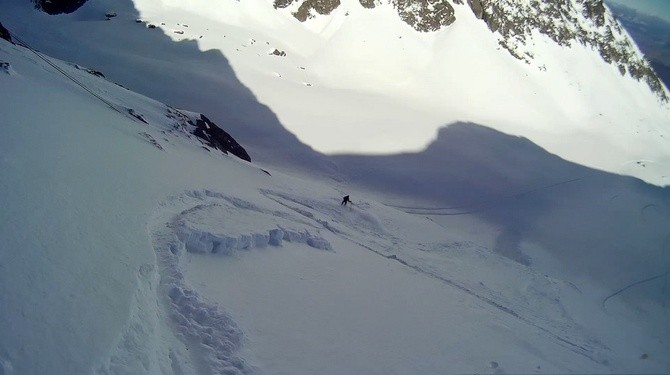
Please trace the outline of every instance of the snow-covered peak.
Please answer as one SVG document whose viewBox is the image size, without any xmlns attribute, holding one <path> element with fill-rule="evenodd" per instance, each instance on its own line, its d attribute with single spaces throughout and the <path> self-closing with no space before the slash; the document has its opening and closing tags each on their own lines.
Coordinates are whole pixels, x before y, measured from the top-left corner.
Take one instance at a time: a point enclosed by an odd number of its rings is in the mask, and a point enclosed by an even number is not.
<svg viewBox="0 0 670 375">
<path fill-rule="evenodd" d="M 477 18 L 481 19 L 498 38 L 498 43 L 518 59 L 532 64 L 535 56 L 538 52 L 533 49 L 537 35 L 546 35 L 558 45 L 568 47 L 574 43 L 579 43 L 587 46 L 598 52 L 605 61 L 616 66 L 622 74 L 647 83 L 652 91 L 663 101 L 668 102 L 668 92 L 656 74 L 632 41 L 605 6 L 602 0 L 575 0 L 560 2 L 533 0 L 468 0 L 467 4 Z M 274 8 L 287 8 L 290 14 L 302 22 L 323 17 L 334 17 L 330 14 L 340 7 L 346 7 L 345 15 L 349 15 L 352 7 L 371 9 L 384 5 L 393 7 L 397 12 L 400 19 L 419 32 L 436 32 L 444 29 L 457 21 L 454 8 L 449 0 L 423 1 L 353 1 L 351 5 L 339 0 L 302 0 L 282 1 L 278 0 L 273 2 Z M 454 5 L 462 5 L 464 1 L 454 0 Z M 462 13 L 457 19 L 470 16 Z"/>
</svg>

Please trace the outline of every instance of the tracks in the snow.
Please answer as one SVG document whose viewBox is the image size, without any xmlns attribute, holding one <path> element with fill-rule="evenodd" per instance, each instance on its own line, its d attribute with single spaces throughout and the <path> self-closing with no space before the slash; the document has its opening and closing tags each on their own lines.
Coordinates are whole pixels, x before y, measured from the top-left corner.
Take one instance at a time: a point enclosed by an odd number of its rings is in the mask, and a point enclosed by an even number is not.
<svg viewBox="0 0 670 375">
<path fill-rule="evenodd" d="M 568 337 L 555 333 L 521 314 L 514 309 L 509 307 L 475 291 L 468 287 L 448 278 L 409 262 L 399 257 L 395 254 L 387 254 L 383 252 L 354 239 L 346 234 L 343 230 L 337 228 L 324 219 L 320 219 L 310 212 L 287 203 L 286 200 L 312 210 L 317 210 L 313 207 L 304 203 L 285 195 L 279 195 L 273 192 L 267 191 L 261 191 L 265 196 L 270 199 L 317 223 L 335 235 L 345 240 L 353 243 L 371 252 L 388 260 L 394 261 L 417 272 L 437 280 L 451 287 L 455 288 L 472 297 L 484 303 L 537 329 L 552 338 L 561 345 L 575 353 L 585 357 L 597 363 L 602 363 L 597 357 L 597 350 L 608 349 L 605 345 L 597 341 L 589 342 L 576 343 Z M 561 184 L 579 180 L 578 179 L 560 183 Z"/>
</svg>

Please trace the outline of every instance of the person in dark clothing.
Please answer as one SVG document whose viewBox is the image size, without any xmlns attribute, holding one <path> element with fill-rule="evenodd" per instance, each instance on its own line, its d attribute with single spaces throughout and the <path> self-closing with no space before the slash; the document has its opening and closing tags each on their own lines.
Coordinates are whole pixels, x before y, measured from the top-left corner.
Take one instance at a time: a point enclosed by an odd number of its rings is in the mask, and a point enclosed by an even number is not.
<svg viewBox="0 0 670 375">
<path fill-rule="evenodd" d="M 346 205 L 348 204 L 346 203 L 351 203 L 349 196 L 348 194 L 347 196 L 343 197 L 343 199 L 341 205 L 347 206 Z"/>
</svg>

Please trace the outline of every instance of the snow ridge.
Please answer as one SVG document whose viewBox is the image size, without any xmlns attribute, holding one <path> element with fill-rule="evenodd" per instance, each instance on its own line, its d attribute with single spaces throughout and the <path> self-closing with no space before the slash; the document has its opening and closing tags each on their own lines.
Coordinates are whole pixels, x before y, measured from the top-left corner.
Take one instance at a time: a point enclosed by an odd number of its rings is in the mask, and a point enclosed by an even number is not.
<svg viewBox="0 0 670 375">
<path fill-rule="evenodd" d="M 283 241 L 299 243 L 304 243 L 317 249 L 332 250 L 331 244 L 319 235 L 311 233 L 308 229 L 297 229 L 278 212 L 269 212 L 238 198 L 226 196 L 220 193 L 205 190 L 186 193 L 194 199 L 214 199 L 216 203 L 201 204 L 183 212 L 175 223 L 175 231 L 177 236 L 184 244 L 186 251 L 193 253 L 205 253 L 232 255 L 235 251 L 259 248 L 264 248 L 268 246 L 281 247 Z M 230 231 L 230 224 L 224 225 L 228 218 L 222 218 L 224 224 L 212 224 L 213 219 L 222 214 L 227 215 L 231 210 L 235 210 L 239 216 L 234 220 L 246 222 L 251 228 L 258 227 L 257 217 L 277 216 L 277 223 L 274 228 L 260 231 L 247 232 L 247 228 L 242 228 Z M 260 219 L 261 224 L 266 220 Z M 215 200 L 224 201 L 219 203 Z"/>
</svg>

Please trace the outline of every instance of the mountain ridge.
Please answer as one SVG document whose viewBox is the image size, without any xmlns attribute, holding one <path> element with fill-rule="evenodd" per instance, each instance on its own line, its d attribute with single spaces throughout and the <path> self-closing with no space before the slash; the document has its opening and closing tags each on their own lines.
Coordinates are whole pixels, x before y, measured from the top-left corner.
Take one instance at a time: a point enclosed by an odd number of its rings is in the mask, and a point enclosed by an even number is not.
<svg viewBox="0 0 670 375">
<path fill-rule="evenodd" d="M 550 2 L 535 0 L 524 2 L 517 0 L 466 0 L 473 14 L 487 25 L 491 32 L 497 35 L 499 45 L 507 50 L 512 56 L 529 64 L 533 64 L 534 54 L 528 47 L 537 33 L 548 37 L 560 46 L 568 46 L 577 43 L 587 46 L 598 52 L 604 61 L 617 67 L 622 76 L 627 74 L 638 81 L 644 81 L 662 102 L 668 102 L 668 92 L 649 62 L 634 45 L 632 40 L 613 16 L 602 0 L 567 0 Z M 457 21 L 453 7 L 448 0 L 385 0 L 396 9 L 400 18 L 418 32 L 434 32 L 447 28 Z M 294 4 L 298 6 L 297 11 L 290 12 L 294 17 L 302 22 L 310 19 L 329 14 L 340 6 L 340 0 L 275 0 L 274 8 L 286 8 Z M 381 4 L 381 0 L 373 1 L 360 0 L 361 7 L 370 9 Z M 454 5 L 463 5 L 463 0 L 451 0 Z"/>
<path fill-rule="evenodd" d="M 529 64 L 534 61 L 534 54 L 527 47 L 532 41 L 534 32 L 545 35 L 559 45 L 568 46 L 577 43 L 588 46 L 598 52 L 604 61 L 617 67 L 621 75 L 628 75 L 637 80 L 645 82 L 656 95 L 664 102 L 668 102 L 670 97 L 667 90 L 650 63 L 634 45 L 632 39 L 613 16 L 602 0 L 565 0 L 550 2 L 535 0 L 524 2 L 517 0 L 467 0 L 467 4 L 474 15 L 488 26 L 492 33 L 497 33 L 499 45 L 507 50 L 512 56 Z M 464 5 L 464 0 L 358 0 L 362 8 L 371 9 L 385 2 L 393 6 L 401 20 L 419 32 L 434 32 L 444 29 L 457 22 L 453 5 Z M 302 22 L 331 13 L 341 5 L 341 0 L 273 0 L 274 9 L 290 8 L 292 16 Z M 74 12 L 88 0 L 32 0 L 37 8 L 51 15 Z"/>
<path fill-rule="evenodd" d="M 194 108 L 231 131 L 259 162 L 275 162 L 276 136 L 284 132 L 319 153 L 389 153 L 421 150 L 437 135 L 437 126 L 463 121 L 478 123 L 512 135 L 523 136 L 566 159 L 600 169 L 632 175 L 657 184 L 667 184 L 667 176 L 661 171 L 667 158 L 667 108 L 644 83 L 622 75 L 616 66 L 605 62 L 596 50 L 580 43 L 562 46 L 547 36 L 534 31 L 518 46 L 535 54 L 531 64 L 517 59 L 499 44 L 500 33 L 475 16 L 469 3 L 452 3 L 457 20 L 439 32 L 419 32 L 402 20 L 391 3 L 377 2 L 374 8 L 367 8 L 354 0 L 345 0 L 329 15 L 318 15 L 301 23 L 290 13 L 299 9 L 299 2 L 278 10 L 268 0 L 222 1 L 215 6 L 204 1 L 181 4 L 152 0 L 137 0 L 124 4 L 108 1 L 90 2 L 71 15 L 52 17 L 31 9 L 30 3 L 6 7 L 16 20 L 25 17 L 41 24 L 30 29 L 8 19 L 8 25 L 38 49 L 56 57 L 103 71 L 113 80 L 133 90 L 181 108 Z M 175 80 L 169 90 L 157 90 L 154 81 L 164 79 L 149 63 L 162 68 Z M 567 134 L 579 134 L 575 141 L 591 145 L 582 149 L 560 140 Z M 160 42 L 162 47 L 150 56 L 145 56 L 146 44 Z M 251 100 L 223 103 L 222 98 L 240 98 L 239 92 Z M 108 63 L 116 55 L 129 66 Z M 256 100 L 265 106 L 264 112 L 256 109 Z M 96 44 L 82 34 L 96 35 Z M 231 69 L 221 69 L 221 62 L 229 62 Z M 294 153 L 294 161 L 309 160 Z M 285 53 L 279 56 L 271 54 L 276 49 Z M 584 18 L 581 9 L 574 16 Z M 119 15 L 108 20 L 107 13 Z M 206 87 L 211 95 L 201 95 Z"/>
</svg>

